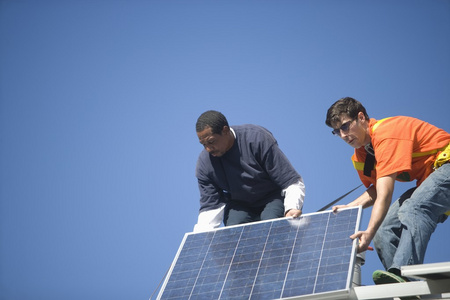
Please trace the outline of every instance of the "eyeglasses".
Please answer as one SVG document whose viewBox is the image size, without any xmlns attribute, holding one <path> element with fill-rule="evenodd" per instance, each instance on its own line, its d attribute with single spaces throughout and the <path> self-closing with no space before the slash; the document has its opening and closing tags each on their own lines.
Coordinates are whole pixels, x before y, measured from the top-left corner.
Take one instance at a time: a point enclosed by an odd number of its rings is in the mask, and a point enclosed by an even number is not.
<svg viewBox="0 0 450 300">
<path fill-rule="evenodd" d="M 349 131 L 350 126 L 353 121 L 357 119 L 355 118 L 351 120 L 346 122 L 339 127 L 339 128 L 332 130 L 332 134 L 337 136 L 341 136 L 341 131 L 345 133 Z"/>
</svg>

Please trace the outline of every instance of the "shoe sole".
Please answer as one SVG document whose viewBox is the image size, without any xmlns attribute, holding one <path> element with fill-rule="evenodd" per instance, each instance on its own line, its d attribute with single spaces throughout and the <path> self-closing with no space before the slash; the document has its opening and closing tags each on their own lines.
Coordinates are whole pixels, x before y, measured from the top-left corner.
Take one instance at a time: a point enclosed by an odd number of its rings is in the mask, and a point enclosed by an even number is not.
<svg viewBox="0 0 450 300">
<path fill-rule="evenodd" d="M 375 284 L 386 284 L 399 283 L 403 283 L 408 282 L 401 277 L 389 272 L 385 271 L 375 271 L 373 274 L 373 280 Z M 408 296 L 404 297 L 400 297 L 401 300 L 418 300 L 422 299 L 418 296 Z"/>
<path fill-rule="evenodd" d="M 375 271 L 373 274 L 373 280 L 375 284 L 383 284 L 398 283 L 402 283 L 407 282 L 402 278 L 392 273 L 385 271 Z"/>
</svg>

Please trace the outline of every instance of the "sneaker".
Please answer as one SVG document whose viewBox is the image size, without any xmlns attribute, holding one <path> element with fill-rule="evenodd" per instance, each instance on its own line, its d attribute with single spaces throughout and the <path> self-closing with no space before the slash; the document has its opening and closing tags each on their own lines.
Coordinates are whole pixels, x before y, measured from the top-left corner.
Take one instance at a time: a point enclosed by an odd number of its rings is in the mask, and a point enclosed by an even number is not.
<svg viewBox="0 0 450 300">
<path fill-rule="evenodd" d="M 402 283 L 406 282 L 408 281 L 404 278 L 388 271 L 376 270 L 372 275 L 374 283 L 378 285 L 379 284 Z"/>
<path fill-rule="evenodd" d="M 409 281 L 408 279 L 397 275 L 387 271 L 377 270 L 372 275 L 374 283 L 378 285 L 379 284 L 404 283 Z M 405 297 L 400 297 L 401 300 L 421 300 L 420 296 L 403 296 Z"/>
</svg>

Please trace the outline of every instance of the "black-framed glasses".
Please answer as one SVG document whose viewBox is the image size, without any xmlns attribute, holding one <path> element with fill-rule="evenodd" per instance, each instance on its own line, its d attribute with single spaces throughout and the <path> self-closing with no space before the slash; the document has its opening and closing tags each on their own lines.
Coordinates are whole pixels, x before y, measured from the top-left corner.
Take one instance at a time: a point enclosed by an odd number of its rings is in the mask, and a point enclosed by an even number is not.
<svg viewBox="0 0 450 300">
<path fill-rule="evenodd" d="M 341 136 L 341 131 L 345 133 L 349 131 L 350 126 L 353 121 L 357 119 L 355 118 L 351 120 L 346 122 L 339 127 L 339 128 L 332 130 L 332 134 L 337 136 Z"/>
</svg>

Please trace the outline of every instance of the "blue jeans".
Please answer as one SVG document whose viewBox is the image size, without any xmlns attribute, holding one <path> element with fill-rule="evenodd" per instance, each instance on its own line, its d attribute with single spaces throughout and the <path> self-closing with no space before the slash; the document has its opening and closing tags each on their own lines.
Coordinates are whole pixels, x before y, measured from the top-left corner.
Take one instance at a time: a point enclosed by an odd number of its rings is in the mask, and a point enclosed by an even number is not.
<svg viewBox="0 0 450 300">
<path fill-rule="evenodd" d="M 399 275 L 400 267 L 406 265 L 419 264 L 423 263 L 426 250 L 431 234 L 433 233 L 438 223 L 445 221 L 446 218 L 445 213 L 450 210 L 450 162 L 443 165 L 431 174 L 419 187 L 413 188 L 407 191 L 391 205 L 387 214 L 382 224 L 378 230 L 374 238 L 374 246 L 385 269 Z"/>
<path fill-rule="evenodd" d="M 263 206 L 257 207 L 249 207 L 240 202 L 232 201 L 225 206 L 224 221 L 225 226 L 228 226 L 246 223 L 277 218 L 284 217 L 284 204 L 281 196 L 279 197 L 282 199 L 275 199 Z"/>
</svg>

